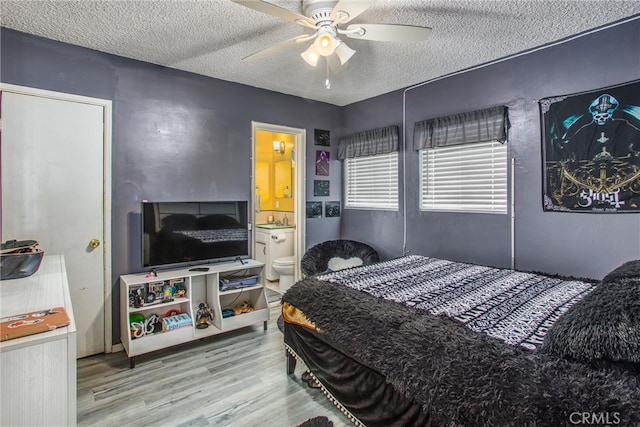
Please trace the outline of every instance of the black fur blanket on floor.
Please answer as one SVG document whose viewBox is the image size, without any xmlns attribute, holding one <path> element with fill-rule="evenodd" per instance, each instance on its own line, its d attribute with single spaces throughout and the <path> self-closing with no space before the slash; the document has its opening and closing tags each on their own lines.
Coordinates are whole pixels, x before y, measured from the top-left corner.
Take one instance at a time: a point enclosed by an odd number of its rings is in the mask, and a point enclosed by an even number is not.
<svg viewBox="0 0 640 427">
<path fill-rule="evenodd" d="M 348 349 L 353 357 L 382 373 L 397 390 L 412 398 L 432 414 L 436 426 L 554 426 L 567 425 L 595 419 L 623 425 L 640 425 L 640 370 L 637 365 L 614 362 L 588 363 L 573 361 L 549 352 L 528 350 L 473 331 L 459 322 L 445 316 L 439 316 L 381 299 L 353 289 L 307 277 L 289 289 L 282 299 L 301 310 L 326 336 Z"/>
</svg>

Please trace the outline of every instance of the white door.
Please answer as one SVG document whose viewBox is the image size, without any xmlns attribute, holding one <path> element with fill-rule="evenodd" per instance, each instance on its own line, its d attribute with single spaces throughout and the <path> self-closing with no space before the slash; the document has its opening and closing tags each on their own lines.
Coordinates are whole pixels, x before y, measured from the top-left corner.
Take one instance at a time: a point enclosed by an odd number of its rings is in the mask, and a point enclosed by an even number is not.
<svg viewBox="0 0 640 427">
<path fill-rule="evenodd" d="M 1 168 L 2 172 L 2 239 L 37 240 L 46 254 L 64 254 L 74 313 L 77 327 L 78 357 L 105 352 L 104 231 L 103 203 L 104 191 L 104 106 L 3 91 L 2 96 Z M 100 245 L 93 249 L 90 243 L 93 239 Z"/>
</svg>

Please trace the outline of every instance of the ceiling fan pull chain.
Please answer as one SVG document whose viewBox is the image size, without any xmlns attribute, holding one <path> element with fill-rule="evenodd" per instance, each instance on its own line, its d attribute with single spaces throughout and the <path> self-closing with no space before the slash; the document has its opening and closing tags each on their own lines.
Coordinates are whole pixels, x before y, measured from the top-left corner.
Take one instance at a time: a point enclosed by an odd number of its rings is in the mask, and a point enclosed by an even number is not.
<svg viewBox="0 0 640 427">
<path fill-rule="evenodd" d="M 331 84 L 330 86 L 330 81 L 329 77 L 330 73 L 329 62 L 327 61 L 325 61 L 326 65 L 326 74 L 325 86 L 329 91 Z"/>
</svg>

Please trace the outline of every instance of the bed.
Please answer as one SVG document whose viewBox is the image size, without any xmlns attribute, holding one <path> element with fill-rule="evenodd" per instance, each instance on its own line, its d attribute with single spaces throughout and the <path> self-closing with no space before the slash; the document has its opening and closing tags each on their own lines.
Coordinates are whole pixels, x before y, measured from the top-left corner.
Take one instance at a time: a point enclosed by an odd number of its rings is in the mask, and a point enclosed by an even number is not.
<svg viewBox="0 0 640 427">
<path fill-rule="evenodd" d="M 370 265 L 307 277 L 293 285 L 281 299 L 288 373 L 293 374 L 297 360 L 304 363 L 330 400 L 357 425 L 512 426 L 551 426 L 585 424 L 640 425 L 640 261 L 629 261 L 610 273 L 600 282 L 548 276 L 411 255 Z"/>
<path fill-rule="evenodd" d="M 242 226 L 236 219 L 230 216 L 221 214 L 203 215 L 174 214 L 162 218 L 162 227 L 152 235 L 151 242 L 152 247 L 150 264 L 154 265 L 194 261 L 239 255 L 246 255 L 248 248 L 248 233 L 247 228 Z"/>
</svg>

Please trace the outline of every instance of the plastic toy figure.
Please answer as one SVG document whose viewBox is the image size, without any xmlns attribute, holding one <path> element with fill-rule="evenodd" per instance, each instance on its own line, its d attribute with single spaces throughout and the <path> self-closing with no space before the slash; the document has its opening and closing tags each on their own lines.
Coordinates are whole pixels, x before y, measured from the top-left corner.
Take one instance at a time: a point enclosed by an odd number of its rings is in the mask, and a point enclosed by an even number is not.
<svg viewBox="0 0 640 427">
<path fill-rule="evenodd" d="M 210 310 L 206 303 L 200 303 L 197 313 L 196 324 L 196 328 L 201 329 L 209 328 L 209 321 L 213 320 L 213 315 Z"/>
<path fill-rule="evenodd" d="M 143 298 L 141 289 L 133 289 L 130 291 L 129 298 L 129 302 L 130 306 L 137 308 L 141 307 L 143 304 Z"/>
<path fill-rule="evenodd" d="M 170 285 L 165 285 L 163 290 L 164 296 L 164 302 L 168 302 L 173 301 L 173 296 L 175 291 L 175 287 Z"/>
</svg>

